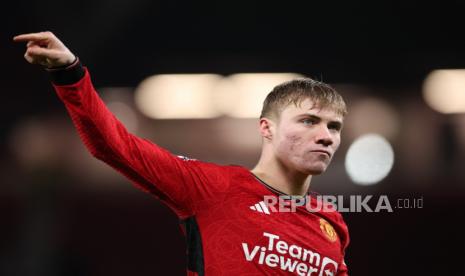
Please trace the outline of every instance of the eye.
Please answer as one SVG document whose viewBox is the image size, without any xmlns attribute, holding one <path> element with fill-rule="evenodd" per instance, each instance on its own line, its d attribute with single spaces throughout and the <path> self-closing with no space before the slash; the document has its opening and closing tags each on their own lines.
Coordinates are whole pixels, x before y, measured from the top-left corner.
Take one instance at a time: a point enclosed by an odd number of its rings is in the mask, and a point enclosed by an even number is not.
<svg viewBox="0 0 465 276">
<path fill-rule="evenodd" d="M 334 124 L 329 124 L 328 127 L 328 129 L 339 131 L 340 131 L 342 127 L 341 124 L 337 123 L 332 123 Z"/>
<path fill-rule="evenodd" d="M 302 119 L 301 122 L 305 125 L 313 125 L 317 122 L 313 119 L 309 118 L 304 118 L 306 119 Z"/>
</svg>

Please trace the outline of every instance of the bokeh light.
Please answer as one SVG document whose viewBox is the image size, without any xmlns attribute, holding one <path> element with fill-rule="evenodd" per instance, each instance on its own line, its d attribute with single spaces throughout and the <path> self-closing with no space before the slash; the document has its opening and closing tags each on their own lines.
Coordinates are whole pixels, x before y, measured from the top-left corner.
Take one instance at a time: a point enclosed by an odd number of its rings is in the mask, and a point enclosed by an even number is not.
<svg viewBox="0 0 465 276">
<path fill-rule="evenodd" d="M 302 75 L 294 73 L 238 73 L 223 79 L 216 88 L 215 99 L 217 106 L 227 115 L 238 118 L 258 118 L 260 114 L 263 102 L 267 95 L 276 85 L 301 77 Z"/>
<path fill-rule="evenodd" d="M 135 94 L 135 101 L 137 106 L 143 114 L 150 118 L 159 119 L 203 118 L 212 118 L 218 116 L 219 113 L 214 104 L 212 95 L 214 86 L 222 77 L 214 74 L 167 74 L 153 76 L 146 79 L 137 87 Z"/>
<path fill-rule="evenodd" d="M 353 182 L 360 185 L 372 185 L 378 183 L 388 175 L 394 163 L 394 152 L 389 142 L 382 136 L 375 134 L 366 134 L 355 140 L 351 145 L 346 155 L 345 163 L 346 171 Z"/>
<path fill-rule="evenodd" d="M 436 70 L 430 73 L 425 80 L 423 86 L 423 95 L 425 100 L 431 108 L 441 113 L 449 114 L 454 113 L 465 113 L 465 69 L 456 69 L 454 70 Z"/>
</svg>

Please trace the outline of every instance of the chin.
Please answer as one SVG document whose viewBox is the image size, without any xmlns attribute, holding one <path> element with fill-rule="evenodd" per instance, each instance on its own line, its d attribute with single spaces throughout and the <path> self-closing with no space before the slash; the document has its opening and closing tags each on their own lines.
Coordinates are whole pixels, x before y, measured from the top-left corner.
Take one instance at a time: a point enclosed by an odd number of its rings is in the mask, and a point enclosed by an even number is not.
<svg viewBox="0 0 465 276">
<path fill-rule="evenodd" d="M 325 173 L 325 169 L 321 169 L 323 170 L 310 170 L 308 174 L 313 175 L 319 175 L 323 173 L 324 171 Z"/>
<path fill-rule="evenodd" d="M 313 175 L 319 175 L 325 172 L 327 167 L 328 166 L 314 166 L 310 167 L 307 167 L 302 170 L 306 173 L 304 174 Z"/>
</svg>

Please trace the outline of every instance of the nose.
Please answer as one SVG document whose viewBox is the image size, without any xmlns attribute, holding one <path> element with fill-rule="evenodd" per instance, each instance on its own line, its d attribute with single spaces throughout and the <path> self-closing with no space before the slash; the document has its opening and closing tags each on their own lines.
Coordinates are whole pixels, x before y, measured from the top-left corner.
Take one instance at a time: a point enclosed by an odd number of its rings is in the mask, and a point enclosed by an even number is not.
<svg viewBox="0 0 465 276">
<path fill-rule="evenodd" d="M 319 144 L 326 146 L 326 147 L 332 145 L 333 143 L 333 138 L 327 126 L 324 125 L 318 128 L 318 132 L 316 135 L 315 140 L 316 138 L 316 143 Z"/>
</svg>

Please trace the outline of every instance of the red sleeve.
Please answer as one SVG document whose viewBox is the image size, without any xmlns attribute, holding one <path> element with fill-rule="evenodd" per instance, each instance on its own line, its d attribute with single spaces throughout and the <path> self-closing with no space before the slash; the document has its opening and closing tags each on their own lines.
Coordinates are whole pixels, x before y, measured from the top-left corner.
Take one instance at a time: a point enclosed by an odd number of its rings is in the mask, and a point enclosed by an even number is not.
<svg viewBox="0 0 465 276">
<path fill-rule="evenodd" d="M 181 219 L 196 214 L 196 202 L 208 199 L 226 190 L 229 186 L 228 170 L 222 166 L 174 156 L 166 150 L 145 139 L 140 138 L 130 133 L 126 129 L 107 108 L 94 89 L 88 72 L 85 68 L 85 74 L 82 79 L 72 85 L 53 85 L 59 97 L 63 101 L 82 140 L 92 155 L 108 164 L 130 179 L 136 186 L 154 195 L 171 208 Z"/>
<path fill-rule="evenodd" d="M 340 263 L 338 271 L 336 275 L 339 276 L 348 276 L 348 269 L 346 264 L 344 260 Z"/>
</svg>

